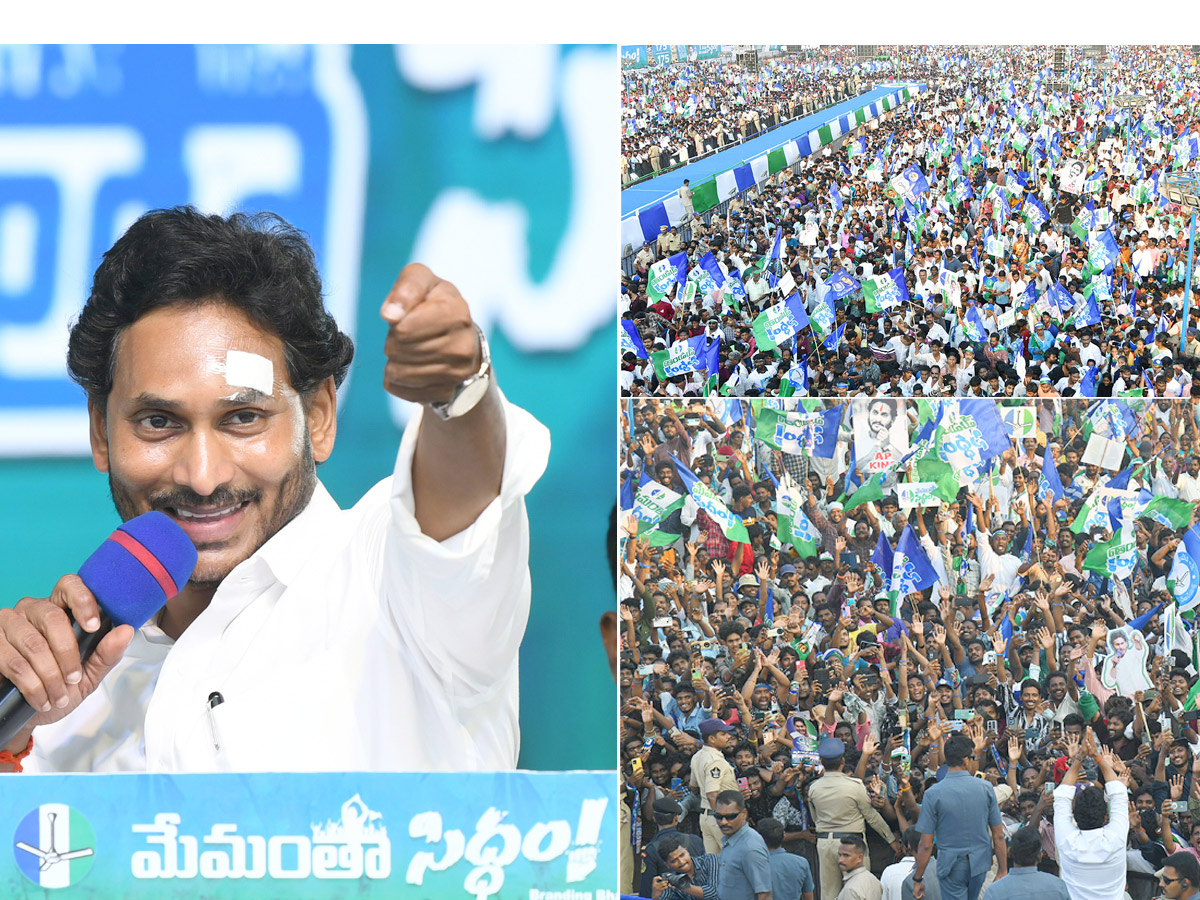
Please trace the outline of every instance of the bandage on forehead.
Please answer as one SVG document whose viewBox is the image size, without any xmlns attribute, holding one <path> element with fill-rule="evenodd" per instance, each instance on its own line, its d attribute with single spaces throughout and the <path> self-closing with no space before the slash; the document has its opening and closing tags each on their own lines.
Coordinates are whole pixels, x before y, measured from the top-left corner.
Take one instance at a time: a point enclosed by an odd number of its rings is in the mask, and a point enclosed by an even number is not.
<svg viewBox="0 0 1200 900">
<path fill-rule="evenodd" d="M 274 386 L 274 367 L 272 361 L 255 353 L 236 350 L 228 350 L 223 361 L 214 368 L 223 375 L 228 386 L 232 388 L 250 388 L 268 396 L 273 396 Z"/>
</svg>

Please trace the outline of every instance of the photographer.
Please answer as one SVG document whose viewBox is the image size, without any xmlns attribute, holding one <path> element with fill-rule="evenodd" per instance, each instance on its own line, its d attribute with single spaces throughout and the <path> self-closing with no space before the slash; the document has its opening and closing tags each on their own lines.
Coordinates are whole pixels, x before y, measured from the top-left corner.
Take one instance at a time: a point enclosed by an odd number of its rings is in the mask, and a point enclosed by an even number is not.
<svg viewBox="0 0 1200 900">
<path fill-rule="evenodd" d="M 717 879 L 720 861 L 718 856 L 710 854 L 693 856 L 680 836 L 668 836 L 659 847 L 660 854 L 667 865 L 669 871 L 654 877 L 652 883 L 652 900 L 689 900 L 694 897 L 700 900 L 720 900 L 716 891 Z"/>
</svg>

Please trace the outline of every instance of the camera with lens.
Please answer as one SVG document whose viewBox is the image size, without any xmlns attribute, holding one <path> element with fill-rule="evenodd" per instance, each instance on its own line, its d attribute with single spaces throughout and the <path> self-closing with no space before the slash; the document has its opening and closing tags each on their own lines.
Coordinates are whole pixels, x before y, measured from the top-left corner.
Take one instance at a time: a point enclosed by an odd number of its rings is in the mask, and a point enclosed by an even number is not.
<svg viewBox="0 0 1200 900">
<path fill-rule="evenodd" d="M 680 890 L 684 890 L 691 886 L 690 876 L 683 873 L 668 872 L 662 874 L 663 879 L 673 888 Z"/>
</svg>

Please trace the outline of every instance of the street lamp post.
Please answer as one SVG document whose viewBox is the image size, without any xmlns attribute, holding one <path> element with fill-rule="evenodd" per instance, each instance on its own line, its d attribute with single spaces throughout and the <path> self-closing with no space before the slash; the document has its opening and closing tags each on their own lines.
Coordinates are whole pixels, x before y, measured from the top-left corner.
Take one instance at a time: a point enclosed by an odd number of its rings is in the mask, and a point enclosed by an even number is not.
<svg viewBox="0 0 1200 900">
<path fill-rule="evenodd" d="M 1191 211 L 1184 299 L 1180 338 L 1180 352 L 1181 358 L 1186 344 L 1190 310 L 1191 290 L 1194 250 L 1194 241 L 1197 213 L 1200 208 L 1200 177 L 1192 173 L 1181 173 L 1162 176 L 1161 192 L 1170 200 Z"/>
</svg>

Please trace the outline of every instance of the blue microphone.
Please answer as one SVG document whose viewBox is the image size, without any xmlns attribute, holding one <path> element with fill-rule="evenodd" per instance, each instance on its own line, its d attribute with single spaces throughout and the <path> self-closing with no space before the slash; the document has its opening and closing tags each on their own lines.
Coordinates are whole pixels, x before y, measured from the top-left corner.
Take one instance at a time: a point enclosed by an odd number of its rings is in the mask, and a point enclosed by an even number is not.
<svg viewBox="0 0 1200 900">
<path fill-rule="evenodd" d="M 101 626 L 94 632 L 85 632 L 77 621 L 72 625 L 79 647 L 81 662 L 85 663 L 100 642 L 114 627 L 127 624 L 137 630 L 185 586 L 197 563 L 197 551 L 191 540 L 175 521 L 162 512 L 152 511 L 136 517 L 121 525 L 80 567 L 78 574 L 95 598 L 101 610 Z M 37 713 L 10 681 L 0 678 L 0 749 L 10 743 Z"/>
</svg>

